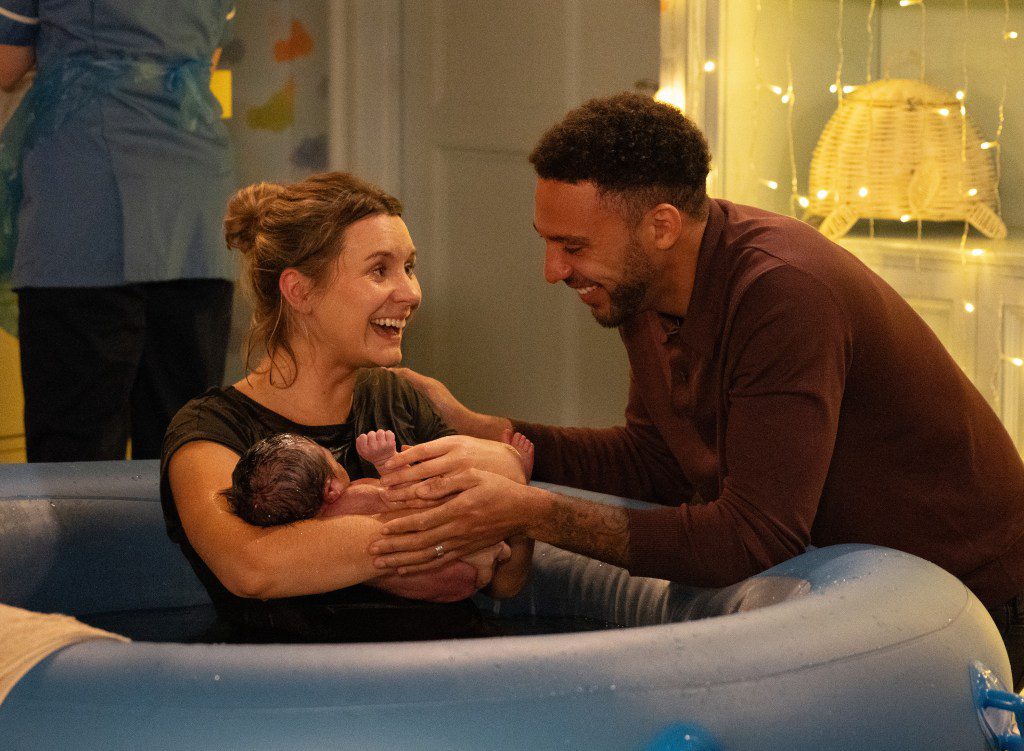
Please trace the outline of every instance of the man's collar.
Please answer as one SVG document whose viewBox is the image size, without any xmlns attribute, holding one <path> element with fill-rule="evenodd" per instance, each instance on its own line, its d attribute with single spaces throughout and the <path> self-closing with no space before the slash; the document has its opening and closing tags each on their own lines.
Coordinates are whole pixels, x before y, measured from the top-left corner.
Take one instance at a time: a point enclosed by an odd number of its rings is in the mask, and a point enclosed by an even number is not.
<svg viewBox="0 0 1024 751">
<path fill-rule="evenodd" d="M 709 298 L 715 287 L 715 280 L 710 271 L 715 254 L 724 230 L 725 220 L 724 212 L 716 200 L 708 199 L 709 213 L 700 244 L 694 280 L 686 314 L 683 318 L 656 313 L 664 335 L 663 342 L 678 334 L 680 341 L 697 347 L 706 334 L 714 337 L 701 322 L 708 312 Z"/>
</svg>

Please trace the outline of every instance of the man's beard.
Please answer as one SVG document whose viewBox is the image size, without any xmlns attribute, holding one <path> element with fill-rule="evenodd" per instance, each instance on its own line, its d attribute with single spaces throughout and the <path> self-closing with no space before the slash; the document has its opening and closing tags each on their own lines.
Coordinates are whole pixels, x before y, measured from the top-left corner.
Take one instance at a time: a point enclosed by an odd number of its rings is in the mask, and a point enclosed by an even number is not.
<svg viewBox="0 0 1024 751">
<path fill-rule="evenodd" d="M 623 264 L 623 279 L 612 289 L 606 289 L 610 302 L 608 314 L 601 314 L 596 309 L 592 310 L 595 319 L 601 326 L 615 329 L 642 310 L 655 276 L 655 269 L 634 237 L 626 248 Z"/>
</svg>

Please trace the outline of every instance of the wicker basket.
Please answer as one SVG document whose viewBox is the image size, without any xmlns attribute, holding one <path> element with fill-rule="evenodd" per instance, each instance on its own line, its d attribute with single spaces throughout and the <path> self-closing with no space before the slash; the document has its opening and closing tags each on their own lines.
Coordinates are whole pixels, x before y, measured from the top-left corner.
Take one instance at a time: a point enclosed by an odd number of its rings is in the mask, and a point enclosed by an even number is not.
<svg viewBox="0 0 1024 751">
<path fill-rule="evenodd" d="M 961 103 L 956 97 L 918 80 L 892 79 L 880 80 L 857 88 L 829 120 L 813 153 L 809 182 L 810 196 L 805 218 L 824 217 L 819 230 L 832 240 L 844 236 L 860 218 L 938 221 L 965 221 L 989 238 L 1005 238 L 1006 226 L 994 210 L 996 194 L 995 170 L 989 152 L 981 148 L 982 140 L 969 118 L 962 126 Z"/>
</svg>

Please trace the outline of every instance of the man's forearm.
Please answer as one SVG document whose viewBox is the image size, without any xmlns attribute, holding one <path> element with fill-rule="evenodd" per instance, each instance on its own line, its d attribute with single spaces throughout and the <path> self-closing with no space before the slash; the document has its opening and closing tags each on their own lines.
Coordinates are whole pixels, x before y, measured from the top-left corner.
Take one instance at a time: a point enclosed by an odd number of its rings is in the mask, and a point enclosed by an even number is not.
<svg viewBox="0 0 1024 751">
<path fill-rule="evenodd" d="M 623 508 L 572 498 L 536 488 L 529 488 L 530 495 L 527 530 L 528 536 L 571 551 L 586 555 L 616 566 L 627 567 L 629 560 L 629 530 L 627 510 Z"/>
<path fill-rule="evenodd" d="M 450 423 L 455 429 L 464 434 L 493 441 L 501 441 L 502 433 L 507 429 L 511 429 L 513 423 L 507 418 L 470 412 L 461 418 Z"/>
</svg>

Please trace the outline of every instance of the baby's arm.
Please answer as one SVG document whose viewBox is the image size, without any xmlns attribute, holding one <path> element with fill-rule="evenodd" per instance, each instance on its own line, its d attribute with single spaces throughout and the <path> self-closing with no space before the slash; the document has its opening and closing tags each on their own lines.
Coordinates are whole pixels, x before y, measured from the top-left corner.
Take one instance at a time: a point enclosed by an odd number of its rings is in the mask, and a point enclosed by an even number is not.
<svg viewBox="0 0 1024 751">
<path fill-rule="evenodd" d="M 518 535 L 510 538 L 508 542 L 512 553 L 508 558 L 497 563 L 487 594 L 496 599 L 502 599 L 511 597 L 517 594 L 527 582 L 531 571 L 534 540 L 522 535 Z"/>
<path fill-rule="evenodd" d="M 376 430 L 357 436 L 355 443 L 358 454 L 365 460 L 373 464 L 377 470 L 378 474 L 384 474 L 381 465 L 397 452 L 395 434 L 389 430 Z"/>
</svg>

